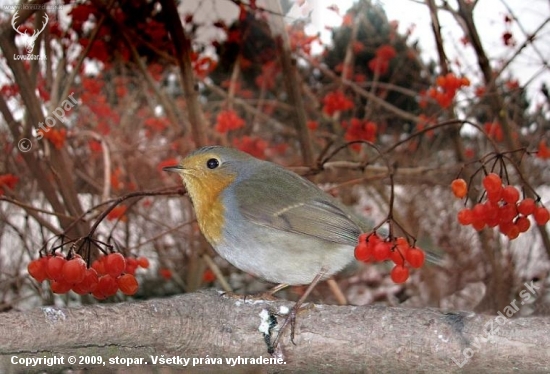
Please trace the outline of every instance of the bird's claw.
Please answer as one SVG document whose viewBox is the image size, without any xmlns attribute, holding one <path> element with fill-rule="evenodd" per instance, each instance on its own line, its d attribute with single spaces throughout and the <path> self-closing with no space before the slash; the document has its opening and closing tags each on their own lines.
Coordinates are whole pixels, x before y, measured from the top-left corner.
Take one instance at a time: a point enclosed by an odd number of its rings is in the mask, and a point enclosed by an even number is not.
<svg viewBox="0 0 550 374">
<path fill-rule="evenodd" d="M 296 345 L 295 340 L 294 342 L 296 323 L 297 316 L 300 311 L 308 310 L 313 308 L 313 304 L 307 304 L 304 306 L 296 304 L 291 308 L 281 326 L 277 335 L 277 336 L 272 345 L 272 349 L 276 349 L 280 339 L 284 333 L 290 323 L 290 340 L 294 346 Z"/>
</svg>

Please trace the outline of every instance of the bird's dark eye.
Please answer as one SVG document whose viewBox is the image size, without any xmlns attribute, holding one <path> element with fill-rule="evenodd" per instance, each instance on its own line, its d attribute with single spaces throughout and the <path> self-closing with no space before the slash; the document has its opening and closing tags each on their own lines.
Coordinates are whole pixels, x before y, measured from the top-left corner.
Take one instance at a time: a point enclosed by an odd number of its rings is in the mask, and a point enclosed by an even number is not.
<svg viewBox="0 0 550 374">
<path fill-rule="evenodd" d="M 212 158 L 208 160 L 206 164 L 209 169 L 214 169 L 218 167 L 219 165 L 219 160 L 216 159 L 216 158 Z"/>
</svg>

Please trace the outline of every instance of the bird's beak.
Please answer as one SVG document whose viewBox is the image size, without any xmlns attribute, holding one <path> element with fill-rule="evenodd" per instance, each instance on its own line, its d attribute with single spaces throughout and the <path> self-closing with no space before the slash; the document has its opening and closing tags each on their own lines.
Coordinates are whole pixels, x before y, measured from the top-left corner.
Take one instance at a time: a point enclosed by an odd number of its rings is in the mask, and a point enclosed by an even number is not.
<svg viewBox="0 0 550 374">
<path fill-rule="evenodd" d="M 170 172 L 176 172 L 178 173 L 185 169 L 183 167 L 179 165 L 174 165 L 176 166 L 168 166 L 163 168 L 163 171 Z"/>
</svg>

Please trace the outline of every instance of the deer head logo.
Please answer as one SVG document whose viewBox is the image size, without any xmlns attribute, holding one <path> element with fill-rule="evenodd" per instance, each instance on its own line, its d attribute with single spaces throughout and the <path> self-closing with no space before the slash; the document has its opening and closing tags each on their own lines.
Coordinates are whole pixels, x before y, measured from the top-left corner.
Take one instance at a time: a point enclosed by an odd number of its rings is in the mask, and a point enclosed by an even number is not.
<svg viewBox="0 0 550 374">
<path fill-rule="evenodd" d="M 41 30 L 34 30 L 32 35 L 27 34 L 27 31 L 23 32 L 19 31 L 18 27 L 16 27 L 16 20 L 18 17 L 18 10 L 13 15 L 11 24 L 14 30 L 19 34 L 26 37 L 26 50 L 27 54 L 31 54 L 34 48 L 35 42 L 38 37 L 42 32 L 45 28 L 48 22 L 49 18 L 47 14 L 44 14 L 44 20 Z"/>
</svg>

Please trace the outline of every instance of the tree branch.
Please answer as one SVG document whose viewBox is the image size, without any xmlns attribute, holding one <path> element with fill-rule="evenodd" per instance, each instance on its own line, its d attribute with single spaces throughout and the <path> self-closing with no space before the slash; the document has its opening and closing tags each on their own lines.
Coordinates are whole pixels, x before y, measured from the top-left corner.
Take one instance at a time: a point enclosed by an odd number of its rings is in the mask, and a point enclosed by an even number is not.
<svg viewBox="0 0 550 374">
<path fill-rule="evenodd" d="M 463 312 L 444 312 L 432 309 L 411 309 L 374 306 L 339 306 L 317 305 L 298 314 L 295 345 L 289 342 L 287 333 L 281 341 L 282 351 L 277 352 L 286 364 L 266 366 L 267 372 L 297 371 L 320 372 L 331 366 L 333 372 L 367 372 L 428 371 L 432 373 L 460 372 L 464 369 L 470 372 L 503 373 L 545 371 L 550 363 L 546 349 L 550 344 L 550 319 L 538 317 L 513 319 Z M 3 314 L 0 323 L 0 372 L 24 369 L 11 363 L 13 355 L 19 358 L 64 355 L 66 364 L 68 355 L 101 356 L 103 360 L 116 357 L 142 357 L 152 366 L 151 356 L 198 358 L 219 358 L 256 357 L 269 357 L 263 335 L 258 331 L 261 321 L 259 314 L 263 309 L 275 311 L 292 303 L 285 301 L 244 301 L 222 296 L 210 290 L 166 299 L 130 303 L 104 304 L 75 308 L 45 307 L 26 312 L 11 312 Z M 72 365 L 58 365 L 54 369 L 86 367 L 78 364 Z M 113 369 L 117 366 L 107 364 L 106 368 Z M 47 369 L 38 365 L 34 370 Z"/>
<path fill-rule="evenodd" d="M 205 121 L 198 97 L 197 86 L 194 75 L 191 58 L 192 49 L 191 42 L 184 30 L 180 19 L 176 4 L 174 0 L 161 0 L 162 10 L 164 14 L 166 27 L 170 34 L 175 51 L 177 60 L 180 70 L 180 78 L 189 112 L 189 118 L 193 139 L 197 147 L 204 146 L 207 142 Z"/>
<path fill-rule="evenodd" d="M 266 9 L 271 12 L 270 23 L 271 30 L 277 45 L 285 85 L 288 96 L 288 103 L 292 104 L 294 112 L 294 123 L 300 144 L 301 153 L 304 164 L 312 166 L 314 162 L 314 158 L 312 144 L 307 126 L 307 116 L 303 99 L 302 87 L 302 80 L 297 70 L 295 59 L 292 57 L 289 39 L 282 14 L 282 8 L 279 0 L 271 0 L 266 2 Z"/>
</svg>

